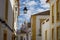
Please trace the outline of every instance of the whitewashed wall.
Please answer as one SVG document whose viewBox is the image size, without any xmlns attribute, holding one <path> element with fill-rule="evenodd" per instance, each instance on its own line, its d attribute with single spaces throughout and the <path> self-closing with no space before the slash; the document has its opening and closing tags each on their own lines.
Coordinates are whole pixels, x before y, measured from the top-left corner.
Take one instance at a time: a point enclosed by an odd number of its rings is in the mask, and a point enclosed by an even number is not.
<svg viewBox="0 0 60 40">
<path fill-rule="evenodd" d="M 51 28 L 53 27 L 54 28 L 54 40 L 58 39 L 57 38 L 56 33 L 57 33 L 56 29 L 59 25 L 60 27 L 60 22 L 57 22 L 56 18 L 57 18 L 56 14 L 57 14 L 56 8 L 57 10 L 56 3 L 57 0 L 52 0 L 54 1 L 50 0 L 50 4 L 53 5 L 54 3 L 54 26 L 52 23 L 53 26 L 52 25 Z M 59 8 L 58 9 L 60 14 L 60 2 L 59 4 Z M 58 1 L 59 3 L 60 1 L 60 0 Z M 50 5 L 50 7 L 51 7 L 51 6 Z M 51 11 L 52 11 L 52 10 L 51 9 Z M 51 21 L 51 20 L 50 19 L 50 21 Z"/>
<path fill-rule="evenodd" d="M 4 16 L 5 10 L 5 0 L 0 0 L 0 18 L 4 20 Z"/>
<path fill-rule="evenodd" d="M 38 35 L 40 32 L 39 33 L 40 25 L 40 19 L 48 19 L 49 17 L 49 15 L 44 15 L 46 16 L 42 15 L 38 15 L 40 16 L 36 16 L 36 40 L 42 40 L 42 36 L 38 36 Z"/>
<path fill-rule="evenodd" d="M 13 28 L 13 20 L 14 22 L 13 17 L 14 17 L 13 14 L 13 0 L 9 1 L 11 0 L 8 0 L 8 20 L 7 24 L 9 25 L 12 30 Z M 11 30 L 7 29 L 8 31 L 8 40 L 12 40 L 12 34 Z"/>
<path fill-rule="evenodd" d="M 47 40 L 51 40 L 50 37 L 51 33 L 50 35 L 50 25 L 49 20 L 47 23 L 46 21 L 43 25 L 42 23 L 42 40 L 45 40 L 45 31 L 47 31 Z"/>
<path fill-rule="evenodd" d="M 4 34 L 4 30 L 7 30 L 7 40 L 12 40 L 12 33 L 11 30 L 8 29 L 6 26 L 4 26 L 2 23 L 0 23 L 1 24 L 1 29 L 0 29 L 0 40 L 3 40 L 3 34 Z M 10 2 L 10 0 L 8 0 L 8 21 L 7 24 L 12 28 L 12 23 L 13 23 L 13 11 L 12 11 L 12 6 L 11 3 L 13 3 L 13 2 Z M 1 19 L 4 20 L 5 17 L 5 2 L 6 2 L 6 0 L 0 0 L 0 17 Z M 12 0 L 11 0 L 12 1 Z"/>
<path fill-rule="evenodd" d="M 0 17 L 3 21 L 4 20 L 4 16 L 5 10 L 5 0 L 0 0 Z M 3 27 L 1 23 L 0 22 L 1 27 L 0 25 L 0 40 L 3 40 L 3 31 L 2 31 L 4 27 L 4 24 Z"/>
<path fill-rule="evenodd" d="M 8 24 L 10 27 L 11 28 L 12 28 L 13 22 L 14 21 L 13 18 L 14 16 L 13 15 L 14 13 L 12 8 L 13 4 L 12 6 L 10 0 L 8 2 Z M 12 1 L 12 3 L 13 3 L 13 2 Z"/>
</svg>

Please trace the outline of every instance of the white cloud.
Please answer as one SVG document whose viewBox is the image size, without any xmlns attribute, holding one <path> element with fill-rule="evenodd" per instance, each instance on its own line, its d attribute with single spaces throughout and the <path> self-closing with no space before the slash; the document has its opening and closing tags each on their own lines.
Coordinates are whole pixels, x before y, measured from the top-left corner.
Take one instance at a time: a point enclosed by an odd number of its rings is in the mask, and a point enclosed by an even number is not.
<svg viewBox="0 0 60 40">
<path fill-rule="evenodd" d="M 41 5 L 42 4 L 46 3 L 46 0 L 39 0 L 41 1 Z"/>
<path fill-rule="evenodd" d="M 21 24 L 23 23 L 19 23 L 19 26 L 23 25 Z"/>
<path fill-rule="evenodd" d="M 18 28 L 19 30 L 22 26 L 22 23 L 19 23 Z"/>
<path fill-rule="evenodd" d="M 28 10 L 27 14 L 28 12 L 27 16 L 28 14 L 28 17 L 30 17 L 32 13 L 31 10 Z"/>
<path fill-rule="evenodd" d="M 50 6 L 49 3 L 46 3 L 42 5 L 42 7 L 47 8 L 51 7 Z"/>
<path fill-rule="evenodd" d="M 20 15 L 24 15 L 23 11 L 22 13 L 21 11 Z"/>
<path fill-rule="evenodd" d="M 46 0 L 39 0 L 41 1 L 41 5 L 40 3 L 41 7 L 45 8 L 48 9 L 50 8 L 50 7 L 49 3 L 46 3 Z"/>
<path fill-rule="evenodd" d="M 25 2 L 22 3 L 25 4 Z"/>
<path fill-rule="evenodd" d="M 34 1 L 29 1 L 27 4 L 27 5 L 32 6 L 36 5 L 38 4 Z"/>
</svg>

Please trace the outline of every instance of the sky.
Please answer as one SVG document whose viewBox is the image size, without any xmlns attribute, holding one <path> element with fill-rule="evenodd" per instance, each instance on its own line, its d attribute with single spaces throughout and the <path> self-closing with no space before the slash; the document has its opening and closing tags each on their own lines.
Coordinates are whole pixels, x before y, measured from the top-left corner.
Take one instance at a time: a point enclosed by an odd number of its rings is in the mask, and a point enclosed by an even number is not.
<svg viewBox="0 0 60 40">
<path fill-rule="evenodd" d="M 24 23 L 24 21 L 30 22 L 31 15 L 38 14 L 36 13 L 42 12 L 48 10 L 49 10 L 50 6 L 49 3 L 46 3 L 46 0 L 20 0 L 20 13 L 18 17 L 18 29 L 20 29 L 22 24 Z M 27 10 L 28 8 L 27 14 L 24 14 L 23 10 L 25 6 L 24 4 L 26 4 Z"/>
</svg>

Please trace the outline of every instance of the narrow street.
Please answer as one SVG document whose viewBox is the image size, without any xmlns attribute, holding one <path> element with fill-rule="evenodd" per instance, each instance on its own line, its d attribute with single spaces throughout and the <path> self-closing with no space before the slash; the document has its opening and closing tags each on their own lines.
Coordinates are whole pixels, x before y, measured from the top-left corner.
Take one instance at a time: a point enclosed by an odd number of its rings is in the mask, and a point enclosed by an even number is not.
<svg viewBox="0 0 60 40">
<path fill-rule="evenodd" d="M 0 0 L 0 40 L 60 40 L 60 0 Z"/>
</svg>

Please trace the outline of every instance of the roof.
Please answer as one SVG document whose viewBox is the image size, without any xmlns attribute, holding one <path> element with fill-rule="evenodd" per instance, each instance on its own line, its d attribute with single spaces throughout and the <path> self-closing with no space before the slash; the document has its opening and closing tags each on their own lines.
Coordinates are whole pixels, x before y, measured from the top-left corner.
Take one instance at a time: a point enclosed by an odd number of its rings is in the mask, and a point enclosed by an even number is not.
<svg viewBox="0 0 60 40">
<path fill-rule="evenodd" d="M 41 15 L 50 15 L 50 10 L 48 10 L 46 11 L 37 13 L 37 14 L 32 15 L 32 16 L 36 15 L 34 16 Z"/>
</svg>

